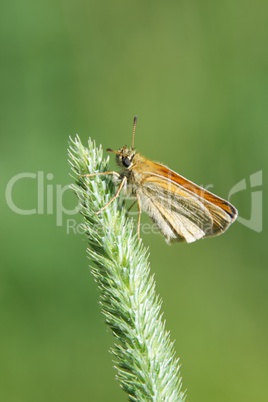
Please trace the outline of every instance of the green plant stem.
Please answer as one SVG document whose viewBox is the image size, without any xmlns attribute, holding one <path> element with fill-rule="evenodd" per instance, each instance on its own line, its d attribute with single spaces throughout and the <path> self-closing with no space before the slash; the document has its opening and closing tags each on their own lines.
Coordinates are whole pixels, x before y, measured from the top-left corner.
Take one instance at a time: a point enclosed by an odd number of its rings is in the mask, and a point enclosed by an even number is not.
<svg viewBox="0 0 268 402">
<path fill-rule="evenodd" d="M 97 213 L 113 196 L 115 192 L 114 185 L 110 176 L 104 176 L 97 175 L 90 177 L 82 175 L 108 171 L 108 158 L 103 159 L 102 147 L 97 147 L 89 138 L 88 149 L 83 146 L 77 135 L 74 140 L 70 140 L 69 157 L 76 184 L 72 186 L 79 200 L 79 209 L 84 218 L 84 227 L 88 240 L 88 254 L 91 260 L 95 265 L 91 269 L 100 291 L 100 301 L 106 321 L 117 341 L 112 351 L 116 361 L 117 377 L 121 386 L 128 395 L 130 401 L 185 402 L 185 395 L 181 390 L 180 366 L 175 356 L 174 348 L 162 318 L 161 309 L 161 302 L 155 291 L 155 280 L 150 274 L 148 259 L 148 251 L 137 237 L 136 228 L 133 224 L 132 220 L 128 218 L 124 204 L 119 197 L 106 208 L 98 214 Z"/>
</svg>

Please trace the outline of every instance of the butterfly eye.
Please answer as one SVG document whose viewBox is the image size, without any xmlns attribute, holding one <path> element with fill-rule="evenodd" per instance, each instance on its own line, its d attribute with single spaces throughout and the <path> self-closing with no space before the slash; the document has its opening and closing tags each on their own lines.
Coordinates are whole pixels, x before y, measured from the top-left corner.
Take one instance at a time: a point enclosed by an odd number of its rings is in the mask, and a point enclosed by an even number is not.
<svg viewBox="0 0 268 402">
<path fill-rule="evenodd" d="M 124 157 L 123 159 L 122 157 L 122 163 L 124 167 L 129 167 L 131 163 L 131 161 L 128 157 Z"/>
</svg>

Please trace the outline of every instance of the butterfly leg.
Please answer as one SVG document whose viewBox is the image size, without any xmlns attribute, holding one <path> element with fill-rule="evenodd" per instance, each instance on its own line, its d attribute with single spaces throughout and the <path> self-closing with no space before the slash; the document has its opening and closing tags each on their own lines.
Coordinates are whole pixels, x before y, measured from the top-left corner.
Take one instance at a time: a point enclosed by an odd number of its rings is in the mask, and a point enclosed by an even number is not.
<svg viewBox="0 0 268 402">
<path fill-rule="evenodd" d="M 124 176 L 114 196 L 110 199 L 108 203 L 101 208 L 98 212 L 95 213 L 98 214 L 108 207 L 119 195 L 123 187 L 127 180 L 128 179 Z M 114 173 L 116 172 L 111 172 Z M 119 173 L 118 175 L 120 176 Z"/>
<path fill-rule="evenodd" d="M 89 174 L 83 174 L 79 176 L 84 177 L 93 177 L 99 175 L 117 175 L 115 176 L 120 177 L 120 174 L 118 172 L 112 171 L 108 171 L 104 172 L 97 172 Z"/>
<path fill-rule="evenodd" d="M 108 207 L 119 195 L 127 179 L 128 178 L 124 177 L 123 178 L 115 194 L 106 205 L 103 206 L 100 210 L 95 213 L 98 214 Z M 120 178 L 121 178 L 120 174 L 118 172 L 112 171 L 108 171 L 104 172 L 97 172 L 89 174 L 84 174 L 79 176 L 84 177 L 91 177 L 103 175 L 115 175 Z"/>
<path fill-rule="evenodd" d="M 138 217 L 137 232 L 138 239 L 141 239 L 140 234 L 141 217 L 141 202 L 138 194 L 136 193 L 137 200 L 138 212 Z"/>
<path fill-rule="evenodd" d="M 131 212 L 130 211 L 137 201 L 137 199 L 135 199 L 132 204 L 131 204 L 127 210 L 127 213 Z"/>
</svg>

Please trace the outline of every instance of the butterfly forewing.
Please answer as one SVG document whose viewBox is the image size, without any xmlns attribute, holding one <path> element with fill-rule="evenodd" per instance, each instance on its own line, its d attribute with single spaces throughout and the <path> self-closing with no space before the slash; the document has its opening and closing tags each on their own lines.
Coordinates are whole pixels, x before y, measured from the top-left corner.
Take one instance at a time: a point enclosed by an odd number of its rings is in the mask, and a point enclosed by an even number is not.
<svg viewBox="0 0 268 402">
<path fill-rule="evenodd" d="M 148 160 L 138 154 L 138 163 L 135 169 L 135 163 L 132 170 L 133 178 L 136 185 L 136 191 L 141 203 L 142 208 L 157 224 L 160 230 L 164 235 L 168 241 L 185 241 L 189 243 L 207 236 L 214 236 L 224 232 L 235 219 L 237 213 L 235 209 L 231 204 L 189 181 L 163 165 Z M 142 170 L 138 168 L 142 165 Z"/>
</svg>

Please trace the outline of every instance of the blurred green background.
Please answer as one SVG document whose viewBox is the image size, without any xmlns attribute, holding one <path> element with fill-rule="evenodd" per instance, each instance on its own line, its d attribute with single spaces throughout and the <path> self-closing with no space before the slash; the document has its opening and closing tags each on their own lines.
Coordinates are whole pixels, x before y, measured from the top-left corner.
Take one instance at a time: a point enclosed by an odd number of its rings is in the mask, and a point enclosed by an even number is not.
<svg viewBox="0 0 268 402">
<path fill-rule="evenodd" d="M 181 359 L 184 390 L 188 389 L 188 400 L 192 402 L 247 402 L 268 400 L 268 322 L 267 318 L 268 298 L 267 235 L 261 204 L 261 173 L 250 181 L 250 176 L 267 168 L 268 108 L 267 2 L 230 0 L 216 1 L 80 1 L 15 1 L 2 3 L 0 12 L 1 52 L 1 103 L 0 107 L 1 145 L 0 152 L 1 186 L 0 355 L 0 400 L 7 402 L 125 401 L 126 397 L 114 379 L 115 374 L 109 349 L 114 344 L 98 307 L 98 291 L 88 268 L 85 239 L 73 222 L 82 222 L 78 215 L 63 213 L 76 207 L 76 198 L 65 187 L 71 182 L 67 160 L 67 138 L 78 133 L 84 143 L 90 135 L 105 147 L 116 148 L 130 142 L 133 115 L 139 115 L 135 147 L 150 158 L 161 162 L 204 187 L 213 184 L 212 190 L 224 198 L 238 184 L 231 199 L 243 219 L 235 223 L 224 236 L 190 244 L 168 246 L 160 235 L 143 235 L 144 242 L 150 247 L 152 272 L 156 274 L 157 290 L 163 299 L 163 308 L 172 339 L 176 339 L 176 350 Z"/>
</svg>

